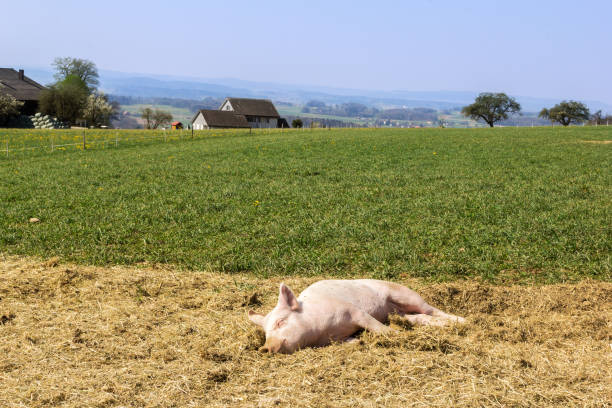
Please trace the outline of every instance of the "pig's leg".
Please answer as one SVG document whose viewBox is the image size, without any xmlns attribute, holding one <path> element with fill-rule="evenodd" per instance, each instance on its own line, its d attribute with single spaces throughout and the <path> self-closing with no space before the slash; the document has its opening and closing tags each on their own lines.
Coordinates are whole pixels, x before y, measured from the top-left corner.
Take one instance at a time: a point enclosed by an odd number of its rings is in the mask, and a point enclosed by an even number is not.
<svg viewBox="0 0 612 408">
<path fill-rule="evenodd" d="M 461 317 L 446 313 L 430 305 L 416 292 L 399 284 L 391 283 L 389 285 L 389 299 L 393 304 L 399 313 L 401 315 L 420 314 L 432 316 L 448 322 L 453 322 L 464 323 L 465 319 Z"/>
<path fill-rule="evenodd" d="M 359 327 L 377 334 L 386 334 L 394 332 L 395 330 L 385 325 L 377 320 L 369 314 L 357 308 L 351 308 L 350 312 L 350 316 L 353 323 Z"/>
<path fill-rule="evenodd" d="M 413 325 L 426 326 L 445 326 L 449 321 L 445 320 L 425 314 L 404 314 L 399 316 Z"/>
<path fill-rule="evenodd" d="M 343 343 L 352 344 L 358 343 L 360 340 L 360 339 L 353 336 L 351 336 L 343 340 Z"/>
</svg>

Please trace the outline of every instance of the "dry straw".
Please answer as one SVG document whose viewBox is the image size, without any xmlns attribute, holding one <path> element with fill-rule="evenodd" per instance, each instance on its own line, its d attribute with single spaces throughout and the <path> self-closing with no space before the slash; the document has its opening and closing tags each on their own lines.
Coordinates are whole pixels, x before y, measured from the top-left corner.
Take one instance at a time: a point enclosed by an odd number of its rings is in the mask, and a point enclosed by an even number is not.
<svg viewBox="0 0 612 408">
<path fill-rule="evenodd" d="M 337 407 L 344 406 L 385 407 L 563 406 L 598 407 L 610 406 L 612 354 L 611 344 L 612 283 L 588 282 L 571 285 L 494 287 L 472 281 L 427 286 L 419 280 L 401 282 L 418 290 L 433 305 L 468 318 L 468 325 L 445 328 L 404 328 L 390 337 L 379 337 L 364 333 L 358 343 L 303 350 L 292 355 L 268 355 L 257 352 L 264 336 L 248 323 L 244 315 L 249 306 L 266 312 L 275 304 L 279 278 L 260 280 L 253 277 L 182 271 L 168 267 L 104 268 L 64 265 L 55 260 L 44 262 L 3 257 L 0 264 L 0 407 L 109 407 L 272 406 Z M 298 293 L 315 279 L 287 278 L 286 282 Z M 403 325 L 394 318 L 392 324 Z"/>
</svg>

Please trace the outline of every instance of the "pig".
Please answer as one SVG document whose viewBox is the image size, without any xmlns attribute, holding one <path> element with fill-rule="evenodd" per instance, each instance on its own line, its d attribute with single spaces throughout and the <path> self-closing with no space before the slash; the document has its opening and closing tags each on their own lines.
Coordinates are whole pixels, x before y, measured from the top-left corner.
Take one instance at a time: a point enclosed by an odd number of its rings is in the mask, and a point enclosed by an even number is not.
<svg viewBox="0 0 612 408">
<path fill-rule="evenodd" d="M 395 314 L 415 325 L 427 325 L 444 326 L 450 323 L 465 323 L 465 318 L 446 313 L 428 304 L 415 291 L 395 283 L 370 279 L 358 280 L 325 280 L 316 282 L 307 288 L 296 298 L 290 288 L 283 283 L 280 284 L 278 301 L 274 309 L 264 316 L 251 310 L 248 311 L 248 319 L 265 331 L 266 341 L 260 351 L 264 352 L 289 354 L 303 348 L 324 346 L 334 342 L 354 341 L 352 335 L 362 329 L 381 334 L 385 334 L 395 331 L 385 324 L 390 314 Z"/>
</svg>

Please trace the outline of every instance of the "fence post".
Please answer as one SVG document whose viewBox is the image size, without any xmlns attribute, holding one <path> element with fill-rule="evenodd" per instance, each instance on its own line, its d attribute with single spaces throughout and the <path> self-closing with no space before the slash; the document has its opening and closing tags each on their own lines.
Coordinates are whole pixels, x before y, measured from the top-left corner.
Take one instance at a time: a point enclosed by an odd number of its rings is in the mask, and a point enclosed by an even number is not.
<svg viewBox="0 0 612 408">
<path fill-rule="evenodd" d="M 115 137 L 115 147 L 117 147 L 118 143 L 118 132 L 116 132 Z"/>
<path fill-rule="evenodd" d="M 82 133 L 83 139 L 83 150 L 86 150 L 86 140 L 85 131 L 84 129 Z"/>
<path fill-rule="evenodd" d="M 8 159 L 9 155 L 9 143 L 7 139 L 6 144 L 6 156 Z"/>
<path fill-rule="evenodd" d="M 51 152 L 55 151 L 54 150 L 54 138 L 52 134 L 51 141 Z"/>
</svg>

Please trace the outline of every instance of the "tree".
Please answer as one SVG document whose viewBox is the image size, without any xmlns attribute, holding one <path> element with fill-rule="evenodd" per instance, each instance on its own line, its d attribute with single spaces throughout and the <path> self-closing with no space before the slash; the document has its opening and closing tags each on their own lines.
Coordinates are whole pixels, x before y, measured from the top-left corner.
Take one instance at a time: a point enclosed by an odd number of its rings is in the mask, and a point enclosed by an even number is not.
<svg viewBox="0 0 612 408">
<path fill-rule="evenodd" d="M 583 103 L 569 100 L 571 101 L 563 101 L 550 109 L 545 108 L 539 113 L 539 117 L 550 120 L 552 122 L 557 122 L 564 126 L 568 126 L 572 123 L 581 123 L 589 120 L 590 116 L 589 109 Z"/>
<path fill-rule="evenodd" d="M 81 118 L 82 112 L 89 94 L 89 90 L 86 84 L 80 77 L 72 75 L 68 75 L 64 80 L 53 85 L 40 93 L 39 109 L 42 113 L 56 117 L 61 121 L 72 124 Z"/>
<path fill-rule="evenodd" d="M 173 118 L 171 114 L 167 112 L 158 109 L 152 110 L 154 109 L 148 108 L 144 108 L 140 111 L 141 117 L 145 122 L 145 129 L 156 129 L 160 126 L 165 124 L 169 124 Z"/>
<path fill-rule="evenodd" d="M 496 122 L 508 119 L 509 114 L 515 114 L 520 113 L 521 107 L 519 103 L 513 98 L 508 96 L 504 93 L 480 93 L 473 104 L 464 107 L 461 112 L 465 116 L 475 120 L 483 120 L 492 128 Z"/>
<path fill-rule="evenodd" d="M 56 71 L 55 77 L 56 81 L 60 82 L 71 76 L 77 76 L 93 91 L 99 84 L 99 75 L 95 63 L 91 61 L 83 59 L 67 57 L 63 58 L 57 57 L 52 64 L 55 67 Z"/>
<path fill-rule="evenodd" d="M 24 103 L 17 100 L 11 95 L 0 93 L 0 126 L 5 126 L 11 118 L 18 116 L 22 107 Z"/>
<path fill-rule="evenodd" d="M 292 121 L 292 127 L 295 128 L 302 128 L 303 126 L 303 121 L 301 119 L 297 118 Z"/>
<path fill-rule="evenodd" d="M 156 109 L 153 114 L 153 129 L 157 129 L 159 126 L 169 124 L 172 122 L 173 116 L 168 112 Z"/>
<path fill-rule="evenodd" d="M 87 125 L 96 127 L 105 126 L 109 126 L 112 119 L 117 115 L 118 105 L 116 104 L 109 103 L 108 98 L 103 92 L 95 92 L 88 96 L 83 107 L 82 118 L 86 121 Z"/>
<path fill-rule="evenodd" d="M 145 122 L 145 126 L 144 124 L 145 129 L 152 129 L 153 117 L 153 111 L 152 109 L 147 107 L 148 108 L 142 108 L 140 112 L 141 117 Z"/>
</svg>

